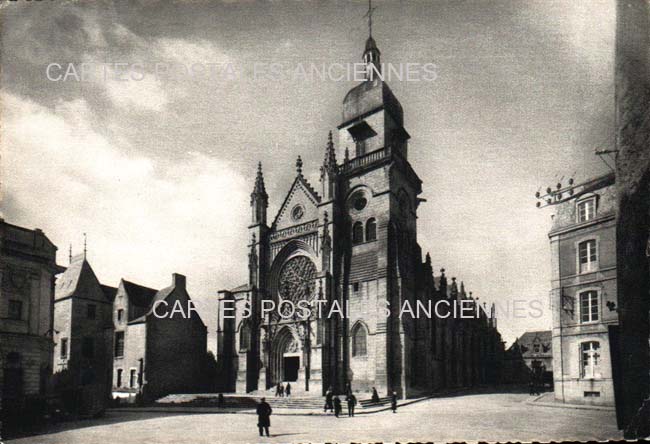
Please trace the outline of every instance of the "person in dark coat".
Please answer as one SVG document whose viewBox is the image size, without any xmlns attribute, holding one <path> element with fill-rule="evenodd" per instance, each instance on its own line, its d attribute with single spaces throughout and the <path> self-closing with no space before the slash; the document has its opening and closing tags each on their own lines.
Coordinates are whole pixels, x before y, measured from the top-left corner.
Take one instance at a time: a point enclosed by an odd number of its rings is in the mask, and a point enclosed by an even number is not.
<svg viewBox="0 0 650 444">
<path fill-rule="evenodd" d="M 328 410 L 333 411 L 333 392 L 331 388 L 327 390 L 325 397 L 325 401 L 324 412 L 327 412 Z"/>
<path fill-rule="evenodd" d="M 218 407 L 223 407 L 225 405 L 225 401 L 224 397 L 222 393 L 219 393 L 218 396 Z"/>
<path fill-rule="evenodd" d="M 371 399 L 372 403 L 379 403 L 380 401 L 380 400 L 379 396 L 375 387 L 373 387 L 372 390 L 372 395 Z"/>
<path fill-rule="evenodd" d="M 270 417 L 272 413 L 272 409 L 268 403 L 266 403 L 265 398 L 261 398 L 261 402 L 257 406 L 256 412 L 258 416 L 258 427 L 260 436 L 264 436 L 262 431 L 265 431 L 267 437 L 270 437 L 269 431 L 270 423 Z"/>
<path fill-rule="evenodd" d="M 280 395 L 281 389 L 282 384 L 279 381 L 276 386 L 275 395 L 277 397 L 281 396 Z"/>
<path fill-rule="evenodd" d="M 291 393 L 291 387 L 290 383 L 287 383 L 285 391 L 287 397 L 290 397 Z"/>
<path fill-rule="evenodd" d="M 284 397 L 284 384 L 283 386 L 280 382 L 279 391 L 279 395 L 280 397 Z"/>
<path fill-rule="evenodd" d="M 347 397 L 346 399 L 348 408 L 348 416 L 353 418 L 354 414 L 354 410 L 357 403 L 357 400 L 354 394 L 350 393 Z"/>
<path fill-rule="evenodd" d="M 338 396 L 334 396 L 333 400 L 334 406 L 334 412 L 336 417 L 338 418 L 340 413 L 341 413 L 342 409 L 341 401 L 339 397 Z"/>
<path fill-rule="evenodd" d="M 397 395 L 395 391 L 394 390 L 391 396 L 391 408 L 393 413 L 396 413 L 397 407 Z"/>
</svg>

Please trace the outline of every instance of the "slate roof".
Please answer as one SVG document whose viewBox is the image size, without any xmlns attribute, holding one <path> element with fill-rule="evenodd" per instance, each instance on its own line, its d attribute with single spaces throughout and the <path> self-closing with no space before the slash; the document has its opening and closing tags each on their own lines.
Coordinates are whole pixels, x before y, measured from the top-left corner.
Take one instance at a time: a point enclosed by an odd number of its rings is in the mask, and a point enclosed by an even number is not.
<svg viewBox="0 0 650 444">
<path fill-rule="evenodd" d="M 543 331 L 532 331 L 526 332 L 514 342 L 511 348 L 519 348 L 523 357 L 552 357 L 552 337 L 550 329 Z M 534 353 L 534 346 L 536 343 L 540 344 L 540 353 Z"/>
<path fill-rule="evenodd" d="M 78 289 L 84 275 L 100 284 L 101 289 L 108 302 L 113 302 L 117 289 L 116 288 L 103 285 L 99 282 L 92 268 L 86 259 L 84 254 L 80 254 L 71 258 L 71 262 L 64 272 L 58 275 L 55 288 L 55 301 L 73 296 Z"/>
<path fill-rule="evenodd" d="M 127 281 L 123 279 L 122 282 L 125 290 L 129 297 L 129 300 L 132 304 L 142 308 L 148 308 L 152 303 L 155 296 L 156 296 L 157 290 Z"/>
</svg>

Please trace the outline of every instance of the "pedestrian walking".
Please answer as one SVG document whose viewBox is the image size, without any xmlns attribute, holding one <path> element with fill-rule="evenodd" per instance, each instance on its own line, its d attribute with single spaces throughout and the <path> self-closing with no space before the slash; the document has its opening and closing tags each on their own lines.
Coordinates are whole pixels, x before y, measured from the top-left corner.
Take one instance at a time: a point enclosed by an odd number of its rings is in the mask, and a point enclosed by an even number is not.
<svg viewBox="0 0 650 444">
<path fill-rule="evenodd" d="M 280 396 L 281 387 L 281 383 L 279 381 L 276 386 L 275 396 L 278 397 Z"/>
<path fill-rule="evenodd" d="M 380 400 L 379 396 L 375 387 L 372 387 L 372 395 L 371 399 L 372 403 L 376 403 L 375 404 L 380 402 Z"/>
<path fill-rule="evenodd" d="M 397 395 L 395 391 L 394 390 L 391 396 L 391 408 L 393 413 L 396 413 L 397 407 Z"/>
<path fill-rule="evenodd" d="M 347 397 L 346 399 L 348 408 L 348 416 L 353 418 L 354 414 L 354 410 L 357 403 L 357 400 L 354 394 L 350 393 Z"/>
<path fill-rule="evenodd" d="M 291 387 L 290 383 L 287 383 L 285 391 L 287 397 L 290 397 L 291 393 Z"/>
<path fill-rule="evenodd" d="M 284 387 L 281 383 L 279 386 L 279 395 L 280 397 L 284 397 Z"/>
<path fill-rule="evenodd" d="M 334 396 L 333 402 L 334 404 L 334 412 L 336 417 L 338 418 L 342 410 L 341 400 L 340 399 L 337 394 L 337 396 Z"/>
<path fill-rule="evenodd" d="M 269 431 L 270 423 L 270 417 L 272 413 L 272 409 L 269 404 L 265 400 L 265 398 L 261 398 L 261 402 L 257 406 L 256 412 L 258 416 L 258 427 L 260 436 L 264 436 L 263 432 L 265 432 L 267 437 L 270 437 Z"/>
<path fill-rule="evenodd" d="M 218 407 L 223 407 L 225 404 L 225 399 L 222 393 L 219 393 L 218 396 Z"/>
<path fill-rule="evenodd" d="M 325 397 L 325 401 L 324 412 L 327 412 L 328 410 L 333 411 L 333 390 L 332 392 L 331 386 L 327 391 Z"/>
</svg>

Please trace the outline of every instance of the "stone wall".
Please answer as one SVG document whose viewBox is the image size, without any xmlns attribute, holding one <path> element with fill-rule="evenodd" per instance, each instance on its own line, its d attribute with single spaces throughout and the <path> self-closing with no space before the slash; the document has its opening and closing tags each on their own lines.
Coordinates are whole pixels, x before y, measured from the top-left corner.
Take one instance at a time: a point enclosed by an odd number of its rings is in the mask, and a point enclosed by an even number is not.
<svg viewBox="0 0 650 444">
<path fill-rule="evenodd" d="M 617 223 L 618 277 L 618 293 L 620 324 L 620 382 L 617 386 L 617 419 L 621 429 L 626 426 L 649 392 L 648 370 L 650 366 L 650 358 L 648 348 L 648 318 L 650 282 L 646 252 L 648 241 L 650 210 L 650 64 L 649 56 L 650 40 L 648 33 L 650 26 L 650 6 L 648 0 L 619 0 L 617 11 L 616 77 L 618 157 L 617 162 L 617 187 L 619 214 Z"/>
</svg>

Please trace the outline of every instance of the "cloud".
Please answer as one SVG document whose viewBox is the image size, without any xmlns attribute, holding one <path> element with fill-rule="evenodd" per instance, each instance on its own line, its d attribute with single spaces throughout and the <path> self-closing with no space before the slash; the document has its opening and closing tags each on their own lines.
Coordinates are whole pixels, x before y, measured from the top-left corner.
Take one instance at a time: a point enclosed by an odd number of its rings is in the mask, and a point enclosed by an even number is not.
<svg viewBox="0 0 650 444">
<path fill-rule="evenodd" d="M 235 284 L 246 276 L 242 266 L 246 253 L 246 223 L 249 183 L 232 169 L 229 162 L 191 151 L 183 159 L 168 166 L 139 154 L 135 148 L 123 142 L 116 144 L 93 128 L 88 119 L 87 103 L 82 99 L 59 103 L 53 110 L 4 91 L 1 95 L 3 122 L 1 150 L 3 162 L 3 192 L 14 205 L 23 203 L 14 223 L 31 227 L 38 226 L 65 252 L 69 241 L 74 241 L 78 253 L 82 233 L 87 231 L 89 239 L 89 259 L 103 283 L 114 285 L 123 277 L 158 288 L 168 285 L 169 275 L 175 271 L 187 274 L 191 293 L 200 301 L 215 295 L 219 285 Z M 231 260 L 239 252 L 242 260 Z M 64 258 L 59 254 L 59 262 L 65 264 Z"/>
</svg>

